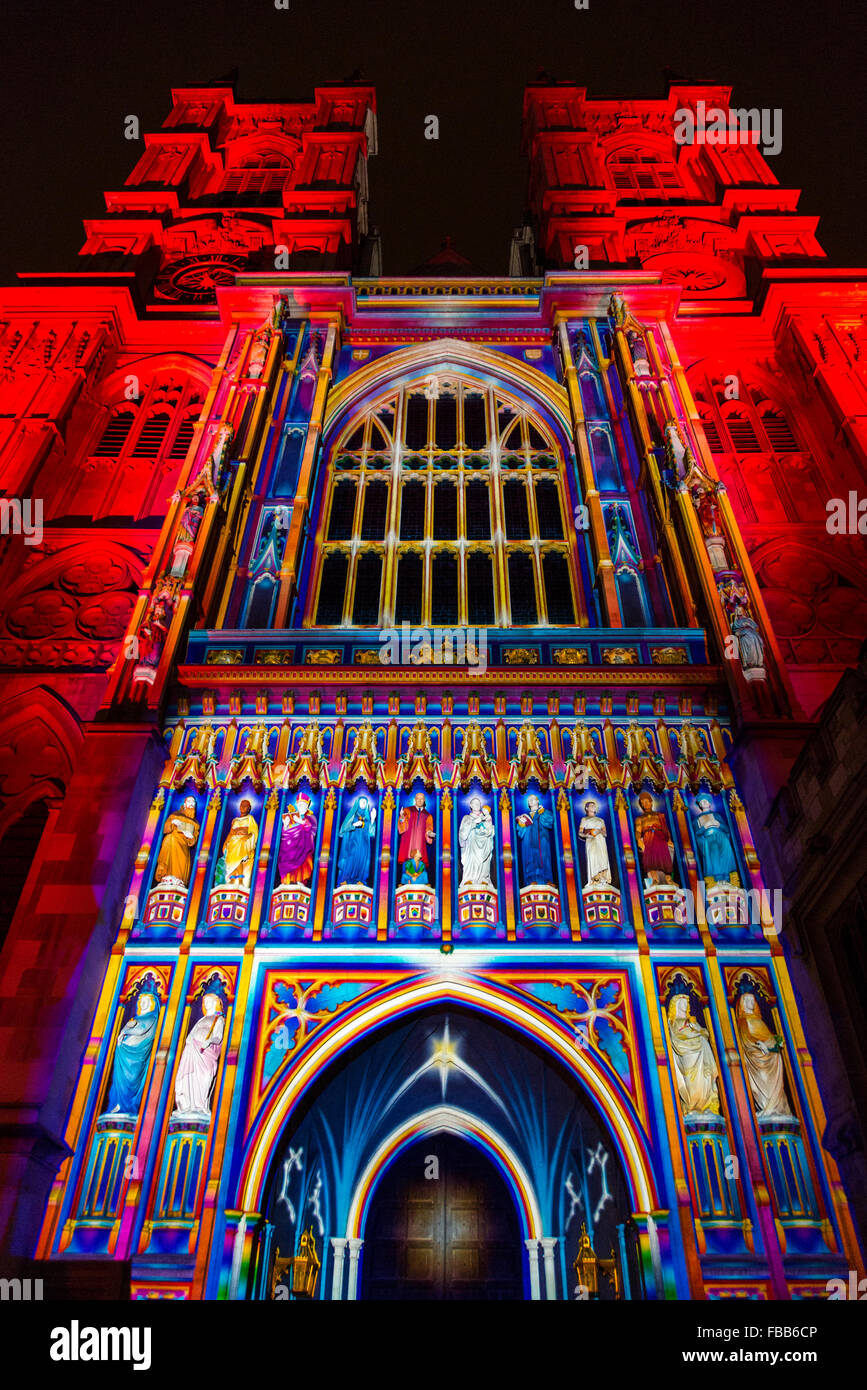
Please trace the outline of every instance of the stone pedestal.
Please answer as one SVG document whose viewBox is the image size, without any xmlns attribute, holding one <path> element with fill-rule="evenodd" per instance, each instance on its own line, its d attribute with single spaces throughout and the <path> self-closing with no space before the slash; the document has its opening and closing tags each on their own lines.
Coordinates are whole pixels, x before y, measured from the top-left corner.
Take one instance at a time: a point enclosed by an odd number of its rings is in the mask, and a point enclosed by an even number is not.
<svg viewBox="0 0 867 1390">
<path fill-rule="evenodd" d="M 726 550 L 726 542 L 724 536 L 705 536 L 705 543 L 711 568 L 715 573 L 729 569 L 729 565 Z"/>
<path fill-rule="evenodd" d="M 603 884 L 590 887 L 583 887 L 582 892 L 582 899 L 584 907 L 585 921 L 588 927 L 609 926 L 622 926 L 623 919 L 622 915 L 621 896 L 619 889 L 611 885 Z"/>
<path fill-rule="evenodd" d="M 246 920 L 249 898 L 249 890 L 239 887 L 227 885 L 219 885 L 211 890 L 209 898 L 207 919 L 208 925 L 225 925 L 242 926 Z"/>
<path fill-rule="evenodd" d="M 185 915 L 188 889 L 173 886 L 167 887 L 158 884 L 148 895 L 143 918 L 143 925 L 161 924 L 178 926 L 182 924 Z"/>
<path fill-rule="evenodd" d="M 555 888 L 549 885 L 534 885 L 521 888 L 519 893 L 521 921 L 523 926 L 558 926 L 562 921 L 562 915 L 559 894 Z"/>
<path fill-rule="evenodd" d="M 302 884 L 293 884 L 276 888 L 272 896 L 271 907 L 271 922 L 275 927 L 290 926 L 306 927 L 310 924 L 311 888 Z"/>
<path fill-rule="evenodd" d="M 483 926 L 496 926 L 499 919 L 498 906 L 498 896 L 496 891 L 480 887 L 469 886 L 458 890 L 458 923 L 460 927 Z"/>
<path fill-rule="evenodd" d="M 423 926 L 431 928 L 436 921 L 436 892 L 430 885 L 407 884 L 397 887 L 395 894 L 395 920 L 398 928 Z"/>
<path fill-rule="evenodd" d="M 362 884 L 344 884 L 334 890 L 332 897 L 332 922 L 336 927 L 347 924 L 367 926 L 373 922 L 373 889 Z"/>
<path fill-rule="evenodd" d="M 744 927 L 749 925 L 749 911 L 750 905 L 745 890 L 729 883 L 718 882 L 705 887 L 705 914 L 708 925 L 726 927 Z"/>
<path fill-rule="evenodd" d="M 672 884 L 656 884 L 644 889 L 645 917 L 649 926 L 685 926 L 688 922 L 686 895 L 679 886 Z"/>
</svg>

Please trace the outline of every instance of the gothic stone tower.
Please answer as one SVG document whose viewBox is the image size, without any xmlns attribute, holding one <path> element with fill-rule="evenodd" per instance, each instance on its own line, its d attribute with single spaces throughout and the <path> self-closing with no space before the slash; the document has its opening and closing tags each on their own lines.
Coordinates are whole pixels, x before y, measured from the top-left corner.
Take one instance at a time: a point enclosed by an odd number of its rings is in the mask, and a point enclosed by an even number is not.
<svg viewBox="0 0 867 1390">
<path fill-rule="evenodd" d="M 812 231 L 752 149 L 746 164 L 674 149 L 675 109 L 721 90 L 680 89 L 666 103 L 590 103 L 579 88 L 530 88 L 526 105 L 531 221 L 514 243 L 512 276 L 382 278 L 366 219 L 366 158 L 375 151 L 374 92 L 360 85 L 319 89 L 310 105 L 241 106 L 227 88 L 175 92 L 173 112 L 102 221 L 89 224 L 82 271 L 6 291 L 7 496 L 45 499 L 44 534 L 8 538 L 4 590 L 4 822 L 23 848 L 39 836 L 2 957 L 3 1221 L 6 1248 L 99 1279 L 122 1267 L 137 1298 L 627 1298 L 818 1297 L 860 1257 L 790 976 L 782 897 L 761 866 L 754 835 L 793 742 L 851 654 L 842 633 L 806 649 L 777 622 L 802 542 L 797 509 L 832 455 L 858 468 L 858 426 L 841 369 L 796 412 L 792 398 L 824 292 Z M 764 492 L 753 497 L 751 453 L 761 453 Z M 811 516 L 802 543 L 824 547 Z"/>
</svg>

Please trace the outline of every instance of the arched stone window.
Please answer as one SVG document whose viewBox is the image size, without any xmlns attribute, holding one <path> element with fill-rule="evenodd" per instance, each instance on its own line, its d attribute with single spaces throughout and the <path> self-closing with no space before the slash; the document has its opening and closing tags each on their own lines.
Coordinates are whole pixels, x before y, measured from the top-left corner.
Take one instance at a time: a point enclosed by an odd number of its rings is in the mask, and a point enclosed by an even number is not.
<svg viewBox="0 0 867 1390">
<path fill-rule="evenodd" d="M 567 626 L 583 607 L 578 589 L 561 450 L 546 423 L 522 404 L 465 378 L 432 374 L 397 390 L 345 424 L 332 448 L 318 531 L 321 554 L 306 607 L 308 625 L 342 622 L 348 614 L 355 625 L 388 627 L 403 620 L 428 626 L 476 624 L 532 625 L 538 621 Z M 345 559 L 340 567 L 334 557 L 338 551 Z"/>
</svg>

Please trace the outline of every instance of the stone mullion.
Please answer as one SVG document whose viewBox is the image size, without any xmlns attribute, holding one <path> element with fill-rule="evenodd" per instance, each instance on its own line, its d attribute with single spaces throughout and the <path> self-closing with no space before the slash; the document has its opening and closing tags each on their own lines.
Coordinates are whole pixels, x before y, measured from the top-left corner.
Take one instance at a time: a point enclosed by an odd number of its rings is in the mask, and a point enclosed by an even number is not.
<svg viewBox="0 0 867 1390">
<path fill-rule="evenodd" d="M 280 577 L 280 591 L 274 622 L 276 629 L 287 625 L 289 607 L 294 595 L 304 524 L 310 505 L 310 493 L 323 425 L 326 404 L 333 373 L 333 364 L 338 335 L 336 322 L 332 321 L 328 325 L 306 436 Z M 315 331 L 314 321 L 310 320 L 311 332 Z"/>
<path fill-rule="evenodd" d="M 587 440 L 586 424 L 577 376 L 569 341 L 567 322 L 558 316 L 559 340 L 572 421 L 573 436 L 584 502 L 589 512 L 591 542 L 605 623 L 612 628 L 622 627 L 622 622 L 614 572 L 602 511 L 601 502 Z"/>
</svg>

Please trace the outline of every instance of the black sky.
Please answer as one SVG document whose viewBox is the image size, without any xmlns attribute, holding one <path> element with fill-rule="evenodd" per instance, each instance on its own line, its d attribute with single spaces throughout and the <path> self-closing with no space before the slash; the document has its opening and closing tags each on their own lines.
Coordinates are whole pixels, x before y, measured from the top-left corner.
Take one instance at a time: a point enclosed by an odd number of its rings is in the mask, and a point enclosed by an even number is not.
<svg viewBox="0 0 867 1390">
<path fill-rule="evenodd" d="M 867 32 L 864 0 L 700 0 L 589 0 L 589 10 L 577 11 L 572 0 L 527 0 L 522 4 L 477 0 L 291 0 L 288 12 L 265 0 L 9 0 L 0 19 L 4 121 L 0 277 L 7 281 L 18 271 L 70 267 L 82 241 L 81 219 L 101 214 L 103 189 L 120 186 L 142 147 L 123 139 L 124 116 L 138 114 L 143 130 L 158 128 L 169 109 L 169 88 L 209 80 L 237 66 L 239 99 L 310 97 L 315 85 L 341 80 L 357 69 L 377 87 L 381 155 L 370 166 L 372 219 L 382 231 L 385 273 L 401 274 L 424 260 L 449 233 L 466 256 L 490 273 L 506 273 L 511 230 L 521 221 L 527 172 L 519 151 L 522 90 L 539 68 L 586 86 L 593 96 L 663 96 L 666 65 L 685 78 L 730 83 L 735 105 L 783 108 L 783 151 L 771 164 L 781 183 L 802 188 L 801 211 L 822 216 L 818 235 L 835 265 L 863 264 L 867 117 L 863 81 Z M 424 117 L 439 116 L 440 141 L 424 140 Z"/>
</svg>

